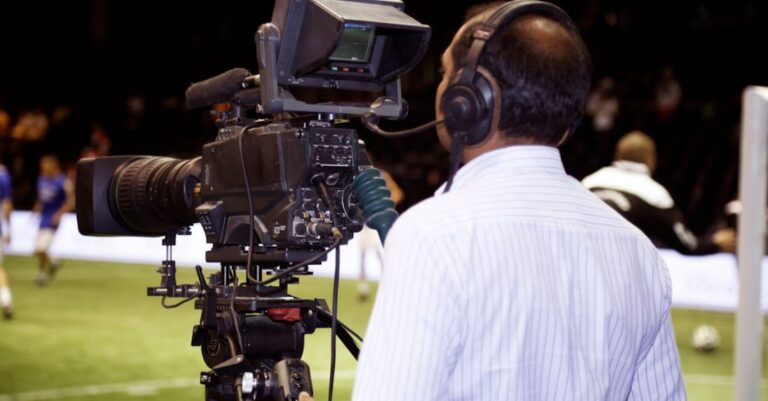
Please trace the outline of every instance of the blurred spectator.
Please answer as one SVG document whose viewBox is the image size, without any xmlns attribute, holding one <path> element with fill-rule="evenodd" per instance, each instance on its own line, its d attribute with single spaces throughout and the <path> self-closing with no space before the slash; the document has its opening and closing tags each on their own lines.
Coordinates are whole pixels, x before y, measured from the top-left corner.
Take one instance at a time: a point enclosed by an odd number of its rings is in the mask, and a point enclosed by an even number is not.
<svg viewBox="0 0 768 401">
<path fill-rule="evenodd" d="M 41 286 L 46 285 L 60 267 L 60 263 L 52 258 L 47 254 L 63 214 L 74 210 L 74 195 L 71 181 L 63 173 L 58 158 L 52 155 L 44 155 L 40 161 L 40 175 L 38 179 L 38 200 L 33 211 L 40 214 L 39 230 L 35 246 L 35 253 L 39 261 L 36 283 Z"/>
<path fill-rule="evenodd" d="M 11 178 L 5 166 L 0 164 L 0 305 L 4 319 L 11 319 L 13 315 L 12 296 L 8 276 L 4 268 L 4 248 L 10 241 L 10 215 L 12 210 L 11 189 Z"/>
<path fill-rule="evenodd" d="M 12 131 L 12 136 L 13 138 L 21 141 L 34 142 L 42 141 L 46 136 L 49 126 L 49 120 L 45 113 L 40 109 L 36 109 L 32 111 L 22 114 Z"/>
<path fill-rule="evenodd" d="M 28 205 L 34 196 L 34 176 L 38 162 L 44 151 L 44 140 L 47 136 L 49 127 L 49 119 L 42 109 L 38 108 L 20 115 L 16 124 L 12 129 L 11 136 L 10 150 L 12 161 L 10 166 L 12 177 L 16 186 L 14 188 L 16 199 Z"/>
<path fill-rule="evenodd" d="M 83 116 L 81 109 L 65 104 L 60 104 L 53 108 L 50 119 L 50 128 L 46 142 L 45 151 L 53 151 L 63 158 L 62 161 L 66 163 L 74 160 L 83 144 L 88 140 L 89 130 L 88 119 Z"/>
<path fill-rule="evenodd" d="M 736 240 L 735 231 L 731 229 L 723 229 L 710 236 L 697 236 L 690 231 L 684 223 L 682 214 L 665 188 L 651 178 L 657 162 L 656 144 L 650 137 L 637 130 L 624 136 L 618 143 L 615 155 L 615 161 L 612 166 L 603 168 L 583 180 L 584 185 L 642 231 L 659 247 L 671 247 L 684 254 L 709 254 L 719 252 L 734 252 Z"/>
<path fill-rule="evenodd" d="M 666 66 L 662 71 L 662 75 L 655 88 L 655 107 L 657 115 L 660 121 L 665 121 L 669 120 L 679 107 L 682 100 L 682 90 L 679 81 L 676 79 L 674 69 L 670 66 Z"/>
<path fill-rule="evenodd" d="M 146 147 L 152 144 L 147 140 L 148 136 L 147 103 L 144 97 L 137 95 L 127 97 L 125 101 L 123 121 L 120 122 L 119 127 L 120 130 L 113 143 L 114 150 L 120 154 L 132 153 L 139 154 L 147 153 Z"/>
<path fill-rule="evenodd" d="M 0 138 L 6 138 L 9 136 L 11 129 L 11 117 L 9 113 L 4 109 L 0 108 Z"/>
<path fill-rule="evenodd" d="M 620 108 L 619 100 L 615 92 L 615 84 L 612 77 L 605 77 L 600 80 L 591 93 L 586 106 L 586 115 L 591 117 L 593 130 L 597 133 L 609 133 L 613 131 Z"/>
<path fill-rule="evenodd" d="M 97 157 L 106 156 L 110 155 L 111 145 L 111 140 L 108 135 L 105 129 L 98 123 L 94 123 L 91 128 L 90 145 Z"/>
</svg>

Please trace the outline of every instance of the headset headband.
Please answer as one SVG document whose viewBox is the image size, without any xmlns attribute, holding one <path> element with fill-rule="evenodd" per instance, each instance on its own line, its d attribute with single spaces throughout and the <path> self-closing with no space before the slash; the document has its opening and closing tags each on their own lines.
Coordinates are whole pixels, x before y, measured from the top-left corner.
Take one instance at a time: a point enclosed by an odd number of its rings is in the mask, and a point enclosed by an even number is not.
<svg viewBox="0 0 768 401">
<path fill-rule="evenodd" d="M 569 16 L 561 9 L 553 4 L 535 0 L 515 0 L 503 4 L 483 23 L 474 29 L 473 35 L 473 41 L 463 66 L 461 74 L 457 83 L 469 84 L 473 82 L 476 74 L 478 64 L 487 44 L 496 36 L 499 27 L 503 27 L 510 21 L 524 14 L 534 14 L 553 19 L 571 32 L 578 32 L 577 28 Z"/>
</svg>

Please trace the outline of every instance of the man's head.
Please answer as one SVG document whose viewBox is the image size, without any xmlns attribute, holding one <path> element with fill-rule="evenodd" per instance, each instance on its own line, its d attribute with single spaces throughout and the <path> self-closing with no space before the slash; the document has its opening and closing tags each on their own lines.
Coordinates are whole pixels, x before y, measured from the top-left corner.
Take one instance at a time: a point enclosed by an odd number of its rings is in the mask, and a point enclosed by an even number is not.
<svg viewBox="0 0 768 401">
<path fill-rule="evenodd" d="M 497 112 L 492 123 L 490 139 L 478 148 L 495 148 L 517 143 L 556 145 L 560 142 L 580 115 L 588 95 L 591 73 L 591 66 L 589 54 L 578 33 L 570 30 L 554 20 L 537 14 L 526 14 L 513 19 L 504 26 L 499 27 L 493 39 L 487 43 L 478 63 L 478 73 L 489 80 L 494 91 L 495 108 Z M 439 118 L 444 117 L 440 105 L 443 92 L 458 79 L 458 73 L 465 64 L 473 39 L 474 30 L 489 18 L 501 3 L 493 3 L 486 6 L 472 8 L 466 21 L 442 56 L 443 70 L 443 79 L 437 90 L 436 112 Z M 440 127 L 438 131 L 442 143 L 445 147 L 451 142 L 446 128 Z"/>
<path fill-rule="evenodd" d="M 617 145 L 615 153 L 615 160 L 622 161 L 629 161 L 646 164 L 652 173 L 655 169 L 657 161 L 656 145 L 653 139 L 646 134 L 640 131 L 632 131 L 621 138 Z"/>
<path fill-rule="evenodd" d="M 55 155 L 49 154 L 43 156 L 40 160 L 40 175 L 50 178 L 54 177 L 59 174 L 61 170 L 58 158 Z"/>
</svg>

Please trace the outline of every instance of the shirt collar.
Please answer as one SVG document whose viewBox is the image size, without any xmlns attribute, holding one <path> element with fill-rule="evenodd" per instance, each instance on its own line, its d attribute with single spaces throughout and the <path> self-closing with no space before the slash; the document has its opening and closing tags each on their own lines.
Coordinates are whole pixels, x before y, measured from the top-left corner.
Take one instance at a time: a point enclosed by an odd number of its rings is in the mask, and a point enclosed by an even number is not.
<svg viewBox="0 0 768 401">
<path fill-rule="evenodd" d="M 613 161 L 612 166 L 622 170 L 650 176 L 650 170 L 646 164 L 631 161 L 623 160 Z"/>
<path fill-rule="evenodd" d="M 488 176 L 505 176 L 532 173 L 565 174 L 565 172 L 558 149 L 552 146 L 536 145 L 512 145 L 485 153 L 475 158 L 458 170 L 453 182 L 451 191 L 462 188 L 479 179 Z M 445 183 L 436 192 L 436 196 L 444 192 Z"/>
</svg>

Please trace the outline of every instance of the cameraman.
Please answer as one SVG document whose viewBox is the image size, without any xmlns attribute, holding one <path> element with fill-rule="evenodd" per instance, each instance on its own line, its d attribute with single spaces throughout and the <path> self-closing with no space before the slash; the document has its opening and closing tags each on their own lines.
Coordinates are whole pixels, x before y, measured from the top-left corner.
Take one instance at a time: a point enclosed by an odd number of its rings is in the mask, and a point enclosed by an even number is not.
<svg viewBox="0 0 768 401">
<path fill-rule="evenodd" d="M 481 144 L 464 148 L 463 166 L 458 172 L 449 193 L 442 192 L 410 209 L 397 221 L 387 237 L 385 267 L 360 358 L 353 396 L 353 400 L 682 400 L 686 398 L 670 316 L 670 282 L 666 268 L 653 245 L 639 231 L 564 172 L 557 146 L 569 135 L 588 95 L 591 74 L 589 55 L 580 35 L 554 20 L 527 13 L 510 21 L 487 43 L 479 61 L 478 73 L 491 82 L 494 94 L 492 134 Z M 442 57 L 444 75 L 437 91 L 437 116 L 442 119 L 440 98 L 465 64 L 475 29 L 496 10 L 497 4 L 473 12 Z M 437 130 L 443 146 L 450 147 L 451 139 L 444 127 Z"/>
<path fill-rule="evenodd" d="M 521 15 L 500 28 L 480 57 L 478 71 L 492 84 L 495 102 L 490 138 L 476 146 L 464 148 L 464 165 L 455 177 L 452 188 L 411 208 L 397 221 L 387 237 L 385 267 L 358 366 L 353 397 L 355 401 L 436 400 L 682 400 L 686 398 L 670 315 L 670 284 L 667 269 L 653 245 L 644 235 L 564 172 L 557 147 L 571 132 L 588 96 L 590 76 L 589 54 L 578 33 L 562 24 L 538 15 Z M 498 8 L 498 4 L 473 11 L 442 57 L 444 72 L 437 94 L 437 116 L 441 118 L 440 98 L 465 63 L 474 30 Z M 452 142 L 444 127 L 437 132 L 444 147 Z"/>
</svg>

